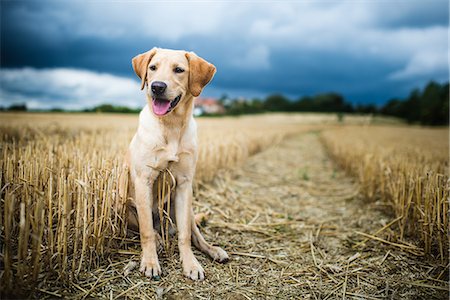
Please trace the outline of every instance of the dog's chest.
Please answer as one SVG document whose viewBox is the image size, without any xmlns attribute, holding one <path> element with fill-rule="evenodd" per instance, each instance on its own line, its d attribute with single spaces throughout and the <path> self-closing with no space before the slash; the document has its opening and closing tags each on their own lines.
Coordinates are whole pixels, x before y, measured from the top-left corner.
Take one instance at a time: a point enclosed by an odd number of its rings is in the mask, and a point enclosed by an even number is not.
<svg viewBox="0 0 450 300">
<path fill-rule="evenodd" d="M 150 157 L 150 161 L 149 166 L 156 170 L 163 170 L 168 168 L 169 164 L 179 162 L 179 151 L 180 145 L 177 143 L 168 143 L 168 144 L 156 146 L 153 150 L 152 157 Z"/>
</svg>

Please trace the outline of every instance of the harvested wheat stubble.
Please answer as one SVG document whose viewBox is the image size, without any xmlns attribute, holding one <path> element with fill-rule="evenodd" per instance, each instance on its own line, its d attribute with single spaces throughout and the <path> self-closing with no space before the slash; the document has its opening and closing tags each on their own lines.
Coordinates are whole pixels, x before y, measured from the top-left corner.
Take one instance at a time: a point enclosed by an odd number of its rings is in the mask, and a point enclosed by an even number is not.
<svg viewBox="0 0 450 300">
<path fill-rule="evenodd" d="M 359 238 L 355 231 L 371 232 L 381 227 L 388 219 L 375 205 L 361 206 L 361 200 L 354 196 L 358 186 L 354 181 L 335 169 L 315 135 L 309 134 L 287 140 L 279 145 L 249 159 L 242 170 L 221 173 L 213 183 L 202 186 L 196 195 L 198 212 L 211 213 L 209 224 L 203 228 L 206 238 L 223 247 L 231 254 L 231 261 L 225 265 L 215 264 L 199 252 L 195 252 L 207 272 L 206 282 L 194 283 L 183 277 L 177 256 L 168 258 L 161 253 L 161 264 L 165 273 L 160 281 L 150 281 L 135 271 L 124 277 L 121 269 L 130 261 L 139 261 L 139 244 L 130 240 L 126 252 L 119 253 L 76 283 L 55 290 L 50 287 L 41 287 L 42 291 L 78 297 L 113 298 L 127 297 L 131 299 L 154 298 L 181 299 L 199 298 L 228 299 L 261 299 L 265 298 L 292 299 L 353 299 L 442 299 L 446 294 L 445 267 L 438 263 L 424 260 L 393 247 L 373 243 L 371 248 L 363 251 L 355 250 L 351 247 Z M 303 173 L 307 168 L 308 179 L 304 178 Z"/>
<path fill-rule="evenodd" d="M 13 291 L 17 286 L 21 292 L 28 293 L 39 288 L 45 281 L 55 281 L 67 284 L 75 283 L 87 272 L 96 270 L 106 258 L 122 247 L 126 234 L 120 200 L 117 192 L 118 178 L 121 173 L 123 154 L 136 129 L 138 116 L 69 114 L 2 114 L 0 120 L 0 170 L 0 190 L 1 194 L 0 211 L 2 265 L 1 282 L 2 291 Z M 247 157 L 295 133 L 307 130 L 301 118 L 289 120 L 279 115 L 221 119 L 219 123 L 214 120 L 199 120 L 199 139 L 200 149 L 196 185 L 212 178 L 217 170 L 242 164 Z M 220 128 L 220 138 L 216 137 Z"/>
<path fill-rule="evenodd" d="M 390 245 L 383 245 L 370 239 L 367 243 L 372 249 L 354 250 L 351 246 L 363 239 L 356 232 L 372 234 L 390 222 L 373 204 L 363 206 L 355 200 L 358 194 L 357 185 L 332 167 L 315 135 L 288 139 L 279 146 L 247 160 L 243 169 L 218 176 L 212 184 L 205 183 L 205 178 L 212 178 L 208 172 L 198 174 L 195 206 L 197 212 L 210 213 L 210 223 L 203 229 L 206 239 L 225 248 L 232 255 L 231 263 L 224 265 L 213 263 L 200 252 L 195 253 L 207 272 L 206 282 L 194 283 L 182 275 L 176 248 L 173 255 L 160 254 L 164 275 L 160 281 L 150 281 L 135 270 L 124 276 L 123 269 L 131 262 L 139 262 L 140 246 L 136 236 L 125 237 L 120 212 L 115 211 L 117 177 L 120 171 L 122 153 L 135 129 L 135 118 L 123 117 L 117 119 L 107 116 L 87 125 L 89 117 L 79 124 L 75 115 L 53 124 L 47 120 L 26 120 L 35 126 L 28 128 L 16 120 L 15 127 L 2 130 L 2 199 L 1 208 L 4 248 L 1 262 L 8 262 L 2 275 L 2 290 L 5 278 L 24 290 L 34 288 L 33 297 L 40 298 L 68 297 L 81 298 L 210 298 L 223 299 L 294 298 L 368 298 L 387 297 L 411 299 L 441 297 L 445 288 L 446 268 L 435 262 L 424 260 Z M 284 116 L 262 116 L 250 118 L 215 120 L 200 120 L 200 149 L 205 148 L 221 132 L 220 138 L 229 141 L 235 152 L 243 148 L 244 154 L 231 154 L 233 159 L 217 158 L 217 152 L 228 154 L 228 148 L 210 148 L 211 168 L 222 166 L 239 166 L 251 154 L 271 144 L 264 139 L 251 137 L 260 132 L 269 132 L 277 142 L 288 131 L 290 137 L 316 127 L 304 126 L 300 118 L 289 119 Z M 261 142 L 261 146 L 249 146 L 244 144 Z M 204 155 L 202 164 L 208 164 L 208 155 Z M 40 245 L 33 237 L 42 237 Z M 233 146 L 233 135 L 239 142 Z M 240 138 L 246 131 L 249 136 Z"/>
<path fill-rule="evenodd" d="M 221 174 L 213 184 L 203 186 L 196 195 L 199 212 L 211 213 L 212 217 L 204 230 L 206 238 L 225 248 L 231 255 L 232 261 L 226 265 L 217 265 L 197 252 L 197 256 L 207 271 L 207 280 L 203 283 L 193 283 L 183 278 L 177 259 L 164 259 L 162 265 L 166 273 L 160 282 L 153 282 L 143 285 L 141 275 L 135 272 L 128 277 L 129 282 L 118 279 L 115 284 L 105 287 L 106 295 L 111 288 L 114 295 L 126 289 L 128 298 L 139 298 L 144 294 L 154 297 L 162 295 L 168 299 L 191 298 L 234 299 L 290 298 L 303 299 L 334 299 L 338 298 L 375 299 L 385 298 L 404 299 L 440 299 L 446 294 L 445 267 L 436 262 L 430 262 L 404 252 L 397 248 L 371 242 L 371 248 L 362 251 L 351 248 L 359 238 L 355 231 L 372 232 L 387 222 L 387 217 L 375 206 L 362 207 L 360 199 L 354 196 L 359 187 L 352 179 L 337 171 L 325 154 L 315 135 L 306 135 L 287 141 L 248 160 L 242 170 Z M 303 173 L 306 168 L 309 179 L 304 178 Z M 139 252 L 139 246 L 135 244 L 135 254 Z"/>
<path fill-rule="evenodd" d="M 349 127 L 330 130 L 323 133 L 323 139 L 330 153 L 342 167 L 358 178 L 361 184 L 361 191 L 368 200 L 380 199 L 392 207 L 396 218 L 390 226 L 394 231 L 388 240 L 380 241 L 386 243 L 394 243 L 410 252 L 412 247 L 405 245 L 404 239 L 407 235 L 419 238 L 424 252 L 440 258 L 444 263 L 448 263 L 448 232 L 449 188 L 448 184 L 449 144 L 449 133 L 448 128 L 435 129 L 411 127 L 380 127 Z M 365 237 L 380 240 L 378 237 Z"/>
</svg>

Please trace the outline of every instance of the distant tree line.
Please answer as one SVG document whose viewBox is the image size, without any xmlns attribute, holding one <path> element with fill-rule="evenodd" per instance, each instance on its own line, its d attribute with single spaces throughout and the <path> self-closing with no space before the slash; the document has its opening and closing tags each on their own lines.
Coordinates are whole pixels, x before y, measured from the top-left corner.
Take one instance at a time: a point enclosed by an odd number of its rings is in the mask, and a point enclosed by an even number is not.
<svg viewBox="0 0 450 300">
<path fill-rule="evenodd" d="M 17 104 L 13 104 L 8 107 L 4 108 L 5 107 L 0 107 L 0 111 L 13 111 L 18 112 L 23 111 L 27 111 L 27 107 L 25 103 L 19 103 Z"/>
<path fill-rule="evenodd" d="M 326 93 L 311 97 L 309 96 L 300 98 L 296 101 L 292 101 L 281 94 L 276 94 L 270 95 L 264 100 L 259 99 L 245 100 L 237 99 L 224 104 L 228 113 L 232 115 L 247 114 L 269 112 L 344 112 L 351 113 L 355 111 L 352 105 L 344 100 L 344 99 L 340 94 L 334 93 Z"/>
<path fill-rule="evenodd" d="M 103 104 L 90 108 L 79 110 L 65 110 L 61 108 L 56 108 L 41 110 L 32 110 L 38 112 L 80 112 L 95 113 L 93 112 L 102 113 L 139 113 L 141 110 L 141 108 L 131 108 L 124 106 L 117 106 L 109 104 Z M 28 111 L 26 104 L 22 103 L 18 104 L 14 104 L 6 108 L 0 106 L 0 111 L 13 111 L 17 112 L 22 111 Z"/>
<path fill-rule="evenodd" d="M 124 106 L 116 106 L 109 104 L 102 104 L 100 105 L 90 109 L 86 109 L 82 111 L 85 112 L 97 112 L 116 113 L 138 113 L 142 110 L 141 109 L 131 108 Z"/>
<path fill-rule="evenodd" d="M 431 81 L 422 91 L 418 89 L 413 90 L 406 99 L 392 99 L 382 106 L 377 106 L 373 104 L 352 104 L 346 100 L 342 95 L 333 92 L 320 94 L 313 96 L 305 96 L 293 101 L 281 94 L 276 94 L 270 95 L 265 99 L 236 99 L 230 100 L 225 96 L 218 100 L 226 107 L 227 114 L 232 115 L 251 114 L 269 112 L 301 112 L 346 113 L 376 114 L 392 116 L 404 119 L 409 123 L 416 123 L 424 125 L 445 125 L 449 124 L 449 83 L 441 84 Z M 127 113 L 138 113 L 141 109 L 135 109 L 124 106 L 116 106 L 109 104 L 103 104 L 93 108 L 81 110 L 84 112 Z M 0 108 L 0 110 L 13 111 L 27 111 L 26 104 L 14 104 L 7 108 Z M 59 112 L 65 111 L 58 108 L 46 111 Z"/>
<path fill-rule="evenodd" d="M 405 119 L 410 123 L 419 123 L 425 125 L 449 125 L 449 83 L 441 84 L 435 82 L 431 82 L 421 91 L 418 89 L 413 90 L 407 99 L 393 99 L 387 102 L 379 111 L 381 114 L 394 116 Z"/>
<path fill-rule="evenodd" d="M 225 96 L 220 99 L 227 110 L 227 113 L 232 115 L 249 114 L 268 112 L 320 112 L 329 113 L 333 112 L 342 113 L 378 114 L 383 115 L 393 116 L 404 119 L 409 123 L 419 123 L 425 125 L 445 125 L 449 123 L 449 83 L 441 84 L 432 81 L 421 91 L 418 89 L 413 90 L 407 99 L 392 99 L 382 106 L 377 106 L 373 104 L 352 104 L 345 100 L 343 96 L 337 93 L 327 93 L 302 97 L 295 101 L 290 100 L 281 94 L 274 94 L 269 96 L 264 100 L 259 99 L 224 101 Z"/>
</svg>

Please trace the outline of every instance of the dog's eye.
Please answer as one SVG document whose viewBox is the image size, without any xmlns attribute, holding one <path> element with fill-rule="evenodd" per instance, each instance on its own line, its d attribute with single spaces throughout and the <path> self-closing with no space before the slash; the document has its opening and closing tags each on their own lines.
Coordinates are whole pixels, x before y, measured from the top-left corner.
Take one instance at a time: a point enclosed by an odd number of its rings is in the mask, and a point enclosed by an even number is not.
<svg viewBox="0 0 450 300">
<path fill-rule="evenodd" d="M 175 73 L 183 73 L 184 71 L 185 70 L 179 67 L 176 67 L 174 70 Z"/>
<path fill-rule="evenodd" d="M 148 68 L 152 71 L 155 71 L 156 70 L 156 66 L 154 65 L 152 65 Z"/>
</svg>

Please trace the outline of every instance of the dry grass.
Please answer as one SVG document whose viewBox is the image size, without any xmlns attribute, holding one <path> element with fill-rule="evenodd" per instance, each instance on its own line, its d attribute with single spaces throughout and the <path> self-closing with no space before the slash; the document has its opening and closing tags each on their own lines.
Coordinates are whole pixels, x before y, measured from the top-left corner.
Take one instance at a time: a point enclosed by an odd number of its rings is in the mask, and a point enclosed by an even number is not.
<svg viewBox="0 0 450 300">
<path fill-rule="evenodd" d="M 38 282 L 49 279 L 69 282 L 78 278 L 80 274 L 96 269 L 105 257 L 121 248 L 126 234 L 120 200 L 117 191 L 118 177 L 121 172 L 123 154 L 136 129 L 138 116 L 69 114 L 1 114 L 0 185 L 1 189 L 0 218 L 2 245 L 2 288 L 8 291 L 18 286 L 33 290 Z M 200 149 L 196 184 L 212 179 L 217 170 L 235 166 L 243 162 L 249 156 L 278 142 L 288 135 L 309 129 L 298 125 L 306 124 L 303 118 L 286 119 L 284 115 L 239 118 L 201 119 L 199 129 Z M 335 117 L 324 116 L 317 118 L 316 123 L 326 120 L 331 123 Z"/>
<path fill-rule="evenodd" d="M 127 246 L 104 259 L 100 267 L 81 275 L 77 280 L 65 285 L 53 281 L 41 282 L 36 297 L 49 297 L 53 294 L 74 298 L 143 299 L 376 299 L 445 299 L 448 275 L 446 266 L 423 257 L 418 257 L 397 247 L 373 241 L 366 242 L 370 247 L 355 249 L 351 246 L 365 238 L 355 232 L 371 232 L 390 223 L 388 219 L 374 204 L 362 202 L 358 194 L 358 185 L 355 180 L 339 170 L 327 156 L 316 134 L 302 134 L 286 140 L 275 146 L 249 158 L 242 167 L 229 172 L 221 172 L 212 183 L 202 184 L 196 195 L 195 208 L 199 211 L 210 215 L 208 223 L 201 229 L 206 239 L 224 248 L 231 255 L 231 261 L 225 265 L 215 263 L 198 251 L 194 253 L 206 270 L 206 280 L 202 282 L 193 282 L 183 276 L 178 256 L 169 256 L 162 251 L 159 256 L 163 274 L 160 281 L 148 280 L 136 270 L 126 274 L 122 271 L 125 266 L 139 264 L 140 245 L 137 239 L 127 240 Z"/>
<path fill-rule="evenodd" d="M 382 241 L 386 243 L 399 241 L 403 243 L 406 235 L 417 237 L 421 240 L 424 253 L 439 256 L 442 261 L 448 262 L 448 205 L 449 189 L 448 185 L 449 141 L 449 132 L 447 128 L 437 129 L 432 129 L 408 127 L 381 127 L 349 127 L 330 130 L 323 133 L 323 139 L 330 153 L 340 165 L 352 174 L 357 176 L 361 185 L 360 191 L 370 200 L 380 199 L 390 204 L 395 215 L 395 220 L 392 224 L 396 229 L 391 237 L 392 241 Z"/>
<path fill-rule="evenodd" d="M 235 118 L 199 119 L 199 157 L 195 185 L 197 211 L 213 216 L 208 227 L 203 229 L 207 238 L 224 247 L 234 258 L 229 265 L 216 265 L 197 253 L 208 274 L 214 274 L 204 283 L 193 283 L 185 280 L 178 270 L 179 263 L 166 251 L 160 255 L 164 269 L 169 271 L 160 282 L 151 282 L 140 276 L 137 271 L 126 276 L 122 270 L 128 264 L 134 265 L 140 253 L 139 238 L 127 235 L 117 192 L 118 177 L 121 172 L 123 154 L 136 129 L 138 116 L 67 114 L 1 114 L 0 119 L 0 176 L 1 279 L 2 294 L 31 294 L 35 297 L 75 297 L 140 298 L 144 295 L 154 297 L 204 297 L 239 299 L 274 297 L 297 297 L 308 294 L 323 298 L 368 295 L 377 291 L 376 283 L 360 283 L 361 267 L 371 273 L 378 268 L 370 260 L 356 259 L 351 251 L 332 257 L 323 252 L 325 248 L 334 249 L 325 237 L 338 235 L 348 227 L 331 224 L 336 216 L 335 207 L 358 195 L 358 189 L 352 184 L 342 184 L 341 178 L 330 177 L 330 168 L 324 173 L 323 169 L 307 165 L 300 170 L 290 169 L 304 160 L 310 161 L 305 152 L 315 156 L 315 139 L 305 139 L 303 153 L 294 148 L 284 152 L 277 148 L 270 154 L 278 159 L 272 161 L 270 155 L 259 160 L 236 181 L 220 170 L 234 169 L 248 161 L 248 157 L 279 143 L 287 137 L 294 137 L 301 133 L 333 127 L 338 121 L 335 115 L 272 115 Z M 433 268 L 424 278 L 432 277 L 439 281 L 417 281 L 411 276 L 411 285 L 432 285 L 432 291 L 441 289 L 440 282 L 445 276 L 442 267 L 424 264 L 423 268 Z M 365 117 L 345 117 L 346 124 L 367 124 L 376 120 Z M 403 245 L 402 253 L 421 251 L 402 240 L 385 242 Z M 376 262 L 382 262 L 404 255 L 393 251 L 389 254 L 378 255 Z M 302 215 L 303 208 L 292 195 L 304 199 L 311 208 Z M 375 231 L 373 226 L 357 229 L 362 235 Z M 354 210 L 349 210 L 343 224 L 352 220 Z M 319 207 L 325 211 L 331 209 L 330 215 L 315 214 Z M 318 166 L 324 158 L 322 154 L 313 159 Z M 320 188 L 311 184 L 316 180 Z M 373 237 L 382 239 L 376 232 Z M 215 177 L 215 184 L 208 184 Z M 312 173 L 321 175 L 316 179 Z M 367 220 L 377 219 L 371 215 Z M 307 275 L 306 282 L 300 278 Z M 258 189 L 260 194 L 252 195 Z"/>
</svg>

